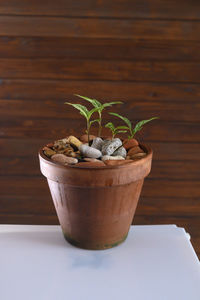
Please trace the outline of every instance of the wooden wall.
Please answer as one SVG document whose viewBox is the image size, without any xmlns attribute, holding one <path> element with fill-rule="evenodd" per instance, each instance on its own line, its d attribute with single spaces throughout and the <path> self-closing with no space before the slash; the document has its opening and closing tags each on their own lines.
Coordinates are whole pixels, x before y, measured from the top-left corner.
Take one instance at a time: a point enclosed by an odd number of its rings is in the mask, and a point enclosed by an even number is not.
<svg viewBox="0 0 200 300">
<path fill-rule="evenodd" d="M 77 93 L 103 100 L 122 100 L 126 103 L 120 110 L 121 114 L 126 114 L 133 122 L 158 115 L 161 119 L 148 125 L 137 138 L 151 145 L 154 150 L 154 162 L 150 177 L 146 180 L 135 219 L 134 224 L 154 224 L 173 223 L 186 228 L 191 235 L 196 250 L 200 255 L 200 181 L 200 71 L 200 0 L 115 0 L 87 0 L 83 1 L 61 0 L 54 1 L 22 0 L 0 0 L 0 162 L 0 223 L 56 224 L 57 220 L 45 180 L 40 174 L 37 153 L 38 148 L 46 142 L 63 137 L 68 133 L 79 133 L 85 124 L 74 110 L 63 105 L 65 99 L 76 101 L 72 94 Z"/>
</svg>

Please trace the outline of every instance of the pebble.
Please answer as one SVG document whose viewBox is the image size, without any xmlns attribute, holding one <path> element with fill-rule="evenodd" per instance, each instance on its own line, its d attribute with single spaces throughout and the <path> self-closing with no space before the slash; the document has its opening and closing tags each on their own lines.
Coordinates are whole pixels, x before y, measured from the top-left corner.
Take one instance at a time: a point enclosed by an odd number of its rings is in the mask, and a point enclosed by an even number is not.
<svg viewBox="0 0 200 300">
<path fill-rule="evenodd" d="M 67 156 L 72 157 L 76 157 L 76 154 L 71 146 L 69 146 L 65 148 L 63 152 L 63 154 L 65 154 Z"/>
<path fill-rule="evenodd" d="M 136 146 L 138 146 L 138 141 L 135 139 L 126 139 L 123 141 L 123 145 L 126 150 L 128 150 L 133 147 Z"/>
<path fill-rule="evenodd" d="M 123 147 L 121 147 L 115 151 L 112 155 L 115 156 L 121 156 L 125 158 L 126 158 L 127 152 L 125 148 Z"/>
<path fill-rule="evenodd" d="M 57 153 L 50 148 L 46 147 L 44 147 L 43 150 L 44 154 L 48 157 L 50 157 L 56 154 Z"/>
<path fill-rule="evenodd" d="M 84 161 L 91 162 L 96 162 L 94 161 L 98 162 L 102 162 L 101 161 L 95 158 L 90 158 L 86 157 L 85 159 L 84 157 Z"/>
<path fill-rule="evenodd" d="M 75 158 L 66 156 L 63 154 L 56 154 L 51 157 L 52 160 L 61 164 L 64 165 L 70 164 L 74 164 L 78 163 L 78 160 Z"/>
<path fill-rule="evenodd" d="M 94 137 L 91 147 L 97 149 L 101 151 L 102 147 L 102 146 L 104 143 L 104 142 L 100 137 L 96 137 L 95 139 Z"/>
<path fill-rule="evenodd" d="M 78 150 L 82 144 L 82 142 L 74 136 L 69 136 L 67 140 L 68 142 L 69 143 L 73 146 L 77 148 Z"/>
<path fill-rule="evenodd" d="M 45 146 L 51 148 L 54 146 L 54 143 L 49 143 Z"/>
<path fill-rule="evenodd" d="M 53 148 L 56 150 L 60 150 L 65 149 L 67 141 L 65 140 L 67 139 L 60 139 L 62 140 L 58 140 L 54 142 Z"/>
<path fill-rule="evenodd" d="M 125 160 L 124 157 L 120 156 L 113 156 L 105 155 L 104 156 L 103 155 L 101 159 L 102 161 L 111 160 Z"/>
<path fill-rule="evenodd" d="M 128 155 L 129 156 L 131 156 L 138 153 L 144 153 L 144 151 L 138 146 L 136 146 L 134 147 L 130 149 L 129 148 Z"/>
<path fill-rule="evenodd" d="M 88 142 L 88 135 L 86 134 L 85 134 L 81 136 L 80 139 L 81 142 L 86 143 Z M 97 137 L 93 135 L 89 135 L 89 142 L 90 141 L 91 141 L 95 138 Z"/>
<path fill-rule="evenodd" d="M 114 139 L 110 140 L 112 141 L 106 140 L 104 143 L 102 147 L 102 154 L 105 155 L 112 155 L 116 149 L 122 145 L 122 141 L 118 138 L 116 138 Z"/>
<path fill-rule="evenodd" d="M 98 158 L 102 156 L 101 150 L 100 152 L 98 149 L 96 149 L 91 147 L 87 145 L 82 144 L 80 147 L 80 151 L 81 153 L 84 157 L 93 158 Z"/>
<path fill-rule="evenodd" d="M 81 168 L 88 167 L 101 167 L 105 166 L 104 162 L 99 160 L 100 161 L 92 161 L 88 162 L 90 161 L 86 162 L 80 162 L 75 166 L 79 167 L 83 167 Z"/>
<path fill-rule="evenodd" d="M 109 166 L 122 165 L 132 162 L 132 160 L 128 159 L 130 160 L 107 160 L 106 159 L 105 164 Z"/>
</svg>

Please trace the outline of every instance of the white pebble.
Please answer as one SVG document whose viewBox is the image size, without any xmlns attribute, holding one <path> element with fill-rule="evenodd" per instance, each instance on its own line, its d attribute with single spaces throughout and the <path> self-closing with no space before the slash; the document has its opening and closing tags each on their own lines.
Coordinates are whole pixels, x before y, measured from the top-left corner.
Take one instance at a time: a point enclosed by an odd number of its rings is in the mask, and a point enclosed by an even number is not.
<svg viewBox="0 0 200 300">
<path fill-rule="evenodd" d="M 96 137 L 95 139 L 94 137 L 91 147 L 97 149 L 101 151 L 102 146 L 104 143 L 104 142 L 100 137 Z"/>
<path fill-rule="evenodd" d="M 110 141 L 106 140 L 103 145 L 102 148 L 102 154 L 105 155 L 112 155 L 116 149 L 120 147 L 122 145 L 122 141 L 118 138 L 116 138 Z"/>
<path fill-rule="evenodd" d="M 54 161 L 59 163 L 63 165 L 70 164 L 74 164 L 78 163 L 78 160 L 75 158 L 66 156 L 63 154 L 56 154 L 54 155 L 50 158 Z"/>
<path fill-rule="evenodd" d="M 104 156 L 103 155 L 101 159 L 102 161 L 111 160 L 125 160 L 125 158 L 121 156 L 113 156 L 105 155 Z"/>
<path fill-rule="evenodd" d="M 101 150 L 100 152 L 98 149 L 96 149 L 91 147 L 84 144 L 83 143 L 80 147 L 80 151 L 81 153 L 84 157 L 93 158 L 98 158 L 102 156 Z"/>
</svg>

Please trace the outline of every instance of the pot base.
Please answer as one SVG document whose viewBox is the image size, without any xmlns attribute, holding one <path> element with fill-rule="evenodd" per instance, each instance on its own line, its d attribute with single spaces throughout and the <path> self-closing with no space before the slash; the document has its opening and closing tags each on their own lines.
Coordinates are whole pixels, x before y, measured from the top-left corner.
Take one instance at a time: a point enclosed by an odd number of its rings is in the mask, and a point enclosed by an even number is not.
<svg viewBox="0 0 200 300">
<path fill-rule="evenodd" d="M 103 250 L 107 249 L 112 248 L 124 242 L 126 239 L 128 235 L 128 232 L 122 239 L 116 242 L 112 243 L 99 244 L 88 242 L 81 242 L 73 239 L 65 234 L 64 235 L 65 240 L 74 246 L 78 247 L 79 248 L 90 250 Z"/>
</svg>

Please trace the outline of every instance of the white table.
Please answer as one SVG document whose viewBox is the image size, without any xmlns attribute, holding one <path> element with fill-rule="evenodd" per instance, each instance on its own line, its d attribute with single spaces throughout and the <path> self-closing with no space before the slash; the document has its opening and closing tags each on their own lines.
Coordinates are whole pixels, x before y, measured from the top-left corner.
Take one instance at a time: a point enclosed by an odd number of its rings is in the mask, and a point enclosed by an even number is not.
<svg viewBox="0 0 200 300">
<path fill-rule="evenodd" d="M 200 263 L 192 247 L 188 235 L 183 228 L 179 228 L 174 225 L 132 226 L 127 239 L 124 243 L 114 248 L 105 250 L 83 250 L 70 245 L 64 240 L 59 226 L 35 226 L 13 225 L 0 225 L 0 300 L 7 300 L 97 300 L 101 299 L 106 300 L 133 300 L 200 300 Z"/>
</svg>

